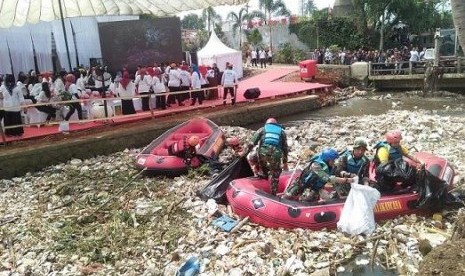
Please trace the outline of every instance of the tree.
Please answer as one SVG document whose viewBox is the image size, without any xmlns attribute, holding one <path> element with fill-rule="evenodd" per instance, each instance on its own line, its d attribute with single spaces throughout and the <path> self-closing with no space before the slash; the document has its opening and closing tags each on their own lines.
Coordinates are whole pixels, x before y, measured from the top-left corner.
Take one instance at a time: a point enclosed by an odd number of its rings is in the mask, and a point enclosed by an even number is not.
<svg viewBox="0 0 465 276">
<path fill-rule="evenodd" d="M 194 29 L 196 30 L 203 29 L 205 28 L 204 21 L 196 14 L 192 13 L 187 15 L 181 20 L 181 25 L 183 29 Z"/>
<path fill-rule="evenodd" d="M 211 6 L 210 6 L 207 8 L 203 9 L 202 14 L 202 18 L 206 24 L 208 32 L 210 33 L 212 25 L 213 27 L 216 22 L 220 23 L 222 20 L 221 16 L 216 13 L 215 9 Z"/>
<path fill-rule="evenodd" d="M 451 0 L 451 5 L 452 9 L 453 21 L 455 26 L 456 32 L 458 33 L 459 41 L 461 46 L 465 51 L 465 2 L 462 0 Z"/>
<path fill-rule="evenodd" d="M 272 28 L 271 19 L 273 15 L 276 16 L 290 16 L 290 12 L 289 11 L 282 0 L 259 0 L 259 6 L 260 8 L 265 10 L 265 18 L 267 18 L 267 23 L 269 27 L 270 44 L 269 45 L 271 51 L 272 49 Z"/>
<path fill-rule="evenodd" d="M 227 19 L 233 21 L 232 30 L 233 28 L 233 34 L 234 36 L 236 35 L 238 28 L 239 30 L 239 47 L 242 48 L 242 23 L 248 18 L 247 9 L 243 7 L 243 8 L 240 9 L 239 13 L 231 12 L 228 14 Z"/>
<path fill-rule="evenodd" d="M 261 34 L 258 29 L 257 30 L 256 28 L 247 34 L 247 40 L 255 47 L 262 43 L 262 41 L 263 39 Z"/>
<path fill-rule="evenodd" d="M 308 16 L 312 14 L 313 14 L 313 12 L 317 10 L 317 9 L 316 5 L 315 5 L 313 0 L 304 0 L 302 3 L 302 16 Z"/>
</svg>

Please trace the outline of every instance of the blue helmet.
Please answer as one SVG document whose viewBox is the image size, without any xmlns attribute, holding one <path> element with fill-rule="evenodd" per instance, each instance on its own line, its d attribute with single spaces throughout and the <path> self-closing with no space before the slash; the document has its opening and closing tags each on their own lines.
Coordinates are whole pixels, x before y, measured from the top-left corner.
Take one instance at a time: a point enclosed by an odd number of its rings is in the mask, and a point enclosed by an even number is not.
<svg viewBox="0 0 465 276">
<path fill-rule="evenodd" d="M 339 154 L 336 149 L 332 148 L 327 148 L 323 150 L 321 154 L 321 158 L 326 162 L 328 161 L 337 159 L 339 156 Z"/>
</svg>

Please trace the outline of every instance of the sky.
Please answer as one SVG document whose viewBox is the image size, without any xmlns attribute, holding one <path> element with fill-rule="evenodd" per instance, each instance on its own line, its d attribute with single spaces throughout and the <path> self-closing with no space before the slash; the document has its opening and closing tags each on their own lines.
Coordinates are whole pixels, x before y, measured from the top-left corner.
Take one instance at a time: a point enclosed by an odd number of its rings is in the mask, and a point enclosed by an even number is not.
<svg viewBox="0 0 465 276">
<path fill-rule="evenodd" d="M 301 0 L 283 0 L 286 6 L 291 12 L 291 14 L 295 14 L 299 15 L 301 14 L 300 7 Z M 229 6 L 222 6 L 215 8 L 216 12 L 220 14 L 224 20 L 231 11 L 237 12 L 245 5 L 241 5 L 234 8 L 232 8 Z M 335 0 L 312 0 L 318 9 L 321 9 L 333 6 Z M 248 3 L 250 4 L 249 10 L 258 10 L 258 6 L 259 0 L 252 0 Z M 190 12 L 185 12 L 178 14 L 181 18 L 186 15 L 193 12 L 199 13 L 202 11 L 188 11 Z"/>
</svg>

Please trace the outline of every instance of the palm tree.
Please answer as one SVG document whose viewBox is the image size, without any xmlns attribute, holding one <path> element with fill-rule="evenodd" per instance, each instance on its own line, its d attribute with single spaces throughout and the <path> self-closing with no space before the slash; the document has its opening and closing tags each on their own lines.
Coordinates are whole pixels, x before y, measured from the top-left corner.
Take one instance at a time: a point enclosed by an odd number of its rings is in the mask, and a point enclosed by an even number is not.
<svg viewBox="0 0 465 276">
<path fill-rule="evenodd" d="M 316 5 L 315 5 L 313 0 L 307 0 L 304 2 L 303 0 L 302 5 L 302 16 L 309 16 L 317 9 Z"/>
<path fill-rule="evenodd" d="M 265 18 L 268 18 L 267 23 L 269 26 L 270 45 L 270 50 L 272 50 L 272 30 L 271 19 L 272 15 L 279 16 L 290 16 L 290 12 L 289 11 L 286 7 L 283 1 L 284 0 L 259 0 L 259 5 L 260 9 L 264 9 L 265 11 Z"/>
<path fill-rule="evenodd" d="M 462 0 L 451 0 L 451 4 L 453 19 L 456 31 L 458 35 L 460 44 L 463 50 L 464 49 L 465 51 L 465 2 Z"/>
<path fill-rule="evenodd" d="M 233 28 L 233 35 L 235 36 L 236 33 L 239 28 L 239 47 L 241 50 L 242 46 L 242 25 L 243 21 L 247 19 L 248 15 L 247 13 L 247 9 L 244 7 L 240 9 L 239 13 L 231 12 L 228 14 L 227 19 L 233 21 L 232 30 Z"/>
<path fill-rule="evenodd" d="M 222 19 L 220 15 L 216 13 L 215 9 L 211 6 L 208 6 L 210 7 L 204 9 L 202 12 L 202 18 L 206 23 L 207 29 L 210 34 L 212 24 L 213 25 L 217 22 L 221 22 Z"/>
</svg>

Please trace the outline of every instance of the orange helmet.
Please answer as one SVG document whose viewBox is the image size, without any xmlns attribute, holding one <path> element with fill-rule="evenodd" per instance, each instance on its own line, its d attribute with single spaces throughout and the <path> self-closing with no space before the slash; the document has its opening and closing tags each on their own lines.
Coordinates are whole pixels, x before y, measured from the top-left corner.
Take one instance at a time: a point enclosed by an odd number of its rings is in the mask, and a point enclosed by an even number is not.
<svg viewBox="0 0 465 276">
<path fill-rule="evenodd" d="M 266 124 L 272 123 L 276 124 L 277 122 L 278 121 L 274 118 L 268 118 L 266 122 Z"/>
<path fill-rule="evenodd" d="M 192 136 L 188 138 L 187 142 L 189 145 L 194 147 L 198 145 L 200 141 L 199 137 L 197 136 Z"/>
<path fill-rule="evenodd" d="M 388 132 L 387 132 L 386 136 L 386 140 L 389 144 L 394 143 L 400 143 L 400 142 L 402 138 L 401 132 L 397 130 L 393 130 Z"/>
<path fill-rule="evenodd" d="M 236 137 L 229 137 L 231 138 L 227 138 L 227 143 L 232 146 L 236 146 L 240 144 L 238 143 L 240 143 L 238 138 Z"/>
</svg>

